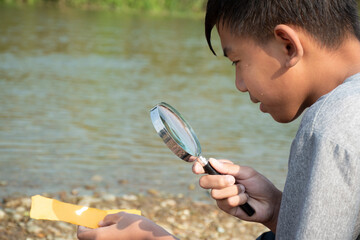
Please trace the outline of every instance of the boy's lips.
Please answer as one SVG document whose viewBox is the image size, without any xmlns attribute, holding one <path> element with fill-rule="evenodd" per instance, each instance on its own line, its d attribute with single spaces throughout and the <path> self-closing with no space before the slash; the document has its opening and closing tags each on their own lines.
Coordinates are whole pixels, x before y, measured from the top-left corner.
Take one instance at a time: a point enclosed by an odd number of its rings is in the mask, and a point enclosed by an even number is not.
<svg viewBox="0 0 360 240">
<path fill-rule="evenodd" d="M 260 107 L 259 105 L 260 111 L 261 111 L 265 113 L 266 113 L 266 111 L 264 107 L 263 103 L 262 103 L 258 100 L 255 98 L 250 94 L 249 93 L 250 98 L 253 103 L 259 103 L 260 102 Z"/>
<path fill-rule="evenodd" d="M 260 101 L 256 99 L 249 94 L 250 96 L 250 98 L 253 103 L 257 103 L 260 102 Z"/>
</svg>

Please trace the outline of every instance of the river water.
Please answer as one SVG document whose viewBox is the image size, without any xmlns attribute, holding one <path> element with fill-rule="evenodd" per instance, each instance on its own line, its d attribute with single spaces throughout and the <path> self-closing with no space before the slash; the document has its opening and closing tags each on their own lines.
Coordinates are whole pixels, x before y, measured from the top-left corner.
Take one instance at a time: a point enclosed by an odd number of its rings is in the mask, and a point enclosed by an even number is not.
<svg viewBox="0 0 360 240">
<path fill-rule="evenodd" d="M 236 90 L 234 82 L 234 69 L 229 61 L 222 56 L 218 38 L 214 35 L 214 46 L 220 57 L 213 56 L 207 46 L 204 36 L 202 19 L 181 17 L 155 16 L 143 14 L 126 14 L 108 11 L 87 11 L 50 7 L 0 7 L 0 183 L 0 198 L 15 193 L 35 194 L 75 189 L 86 194 L 85 185 L 96 186 L 99 191 L 105 190 L 118 195 L 145 192 L 150 189 L 172 193 L 181 193 L 198 198 L 206 198 L 206 191 L 197 187 L 198 177 L 192 174 L 191 165 L 175 157 L 156 134 L 149 117 L 149 109 L 159 102 L 164 101 L 176 107 L 192 125 L 201 143 L 204 157 L 226 158 L 242 165 L 252 166 L 272 180 L 278 188 L 283 188 L 286 176 L 288 153 L 299 122 L 284 124 L 276 123 L 268 114 L 260 113 L 258 105 L 251 103 L 249 96 Z M 195 190 L 190 190 L 188 185 L 196 185 Z"/>
</svg>

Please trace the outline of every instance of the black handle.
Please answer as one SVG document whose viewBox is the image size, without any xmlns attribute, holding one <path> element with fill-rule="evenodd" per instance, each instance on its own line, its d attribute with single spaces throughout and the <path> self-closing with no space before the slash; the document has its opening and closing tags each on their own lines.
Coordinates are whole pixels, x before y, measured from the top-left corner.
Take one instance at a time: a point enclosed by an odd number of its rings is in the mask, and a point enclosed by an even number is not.
<svg viewBox="0 0 360 240">
<path fill-rule="evenodd" d="M 244 204 L 239 206 L 248 216 L 252 216 L 255 212 L 255 210 L 247 203 Z M 203 168 L 204 168 L 205 172 L 209 174 L 210 175 L 222 175 L 214 169 L 211 165 L 209 161 Z"/>
</svg>

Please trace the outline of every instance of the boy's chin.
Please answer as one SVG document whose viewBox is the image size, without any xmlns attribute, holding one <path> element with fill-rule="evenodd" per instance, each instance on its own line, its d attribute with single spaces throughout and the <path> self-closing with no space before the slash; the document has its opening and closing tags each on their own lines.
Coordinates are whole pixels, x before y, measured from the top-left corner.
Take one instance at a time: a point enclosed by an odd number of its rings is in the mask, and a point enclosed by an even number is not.
<svg viewBox="0 0 360 240">
<path fill-rule="evenodd" d="M 279 114 L 275 114 L 269 113 L 276 122 L 283 123 L 288 123 L 293 121 L 299 116 L 297 115 L 293 115 Z"/>
</svg>

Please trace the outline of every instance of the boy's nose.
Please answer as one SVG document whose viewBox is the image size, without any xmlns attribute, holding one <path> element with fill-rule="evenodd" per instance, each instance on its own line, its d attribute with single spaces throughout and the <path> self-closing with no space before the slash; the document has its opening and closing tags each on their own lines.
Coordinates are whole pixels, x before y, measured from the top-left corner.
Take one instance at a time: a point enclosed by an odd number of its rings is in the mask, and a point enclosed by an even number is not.
<svg viewBox="0 0 360 240">
<path fill-rule="evenodd" d="M 242 78 L 236 74 L 237 75 L 236 77 L 235 84 L 237 89 L 242 92 L 247 92 L 247 88 Z"/>
</svg>

